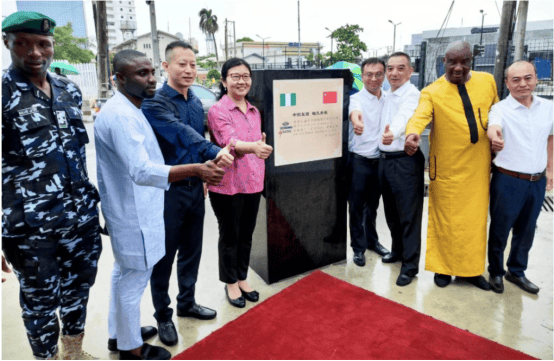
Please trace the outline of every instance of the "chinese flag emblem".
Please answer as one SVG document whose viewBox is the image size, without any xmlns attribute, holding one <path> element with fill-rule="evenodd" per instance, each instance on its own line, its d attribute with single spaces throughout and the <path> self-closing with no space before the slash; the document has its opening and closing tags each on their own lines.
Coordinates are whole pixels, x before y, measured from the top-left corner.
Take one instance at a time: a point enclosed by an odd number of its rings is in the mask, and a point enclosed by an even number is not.
<svg viewBox="0 0 554 361">
<path fill-rule="evenodd" d="M 336 91 L 334 92 L 324 92 L 323 95 L 323 102 L 324 104 L 328 104 L 337 103 L 337 93 Z"/>
</svg>

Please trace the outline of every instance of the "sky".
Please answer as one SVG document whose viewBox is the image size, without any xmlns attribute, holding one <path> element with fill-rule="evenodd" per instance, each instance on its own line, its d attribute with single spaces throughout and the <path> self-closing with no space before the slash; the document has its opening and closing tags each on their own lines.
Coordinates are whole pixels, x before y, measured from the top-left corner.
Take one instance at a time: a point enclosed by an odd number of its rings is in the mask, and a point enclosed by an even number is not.
<svg viewBox="0 0 554 361">
<path fill-rule="evenodd" d="M 386 47 L 393 44 L 394 27 L 388 20 L 401 24 L 396 27 L 396 50 L 402 50 L 404 45 L 411 43 L 411 36 L 426 30 L 436 30 L 440 28 L 453 1 L 448 0 L 342 0 L 338 1 L 316 0 L 300 0 L 300 42 L 322 42 L 324 52 L 329 51 L 331 44 L 326 27 L 333 30 L 347 24 L 357 24 L 364 29 L 359 38 L 367 44 L 368 51 L 377 50 L 379 55 L 386 53 Z M 192 37 L 196 38 L 199 42 L 200 55 L 204 55 L 206 50 L 205 37 L 198 28 L 199 19 L 198 12 L 203 8 L 211 9 L 218 18 L 220 31 L 215 34 L 218 45 L 224 43 L 224 28 L 225 18 L 235 22 L 236 38 L 248 37 L 261 41 L 256 35 L 266 38 L 270 41 L 298 42 L 298 0 L 263 1 L 259 0 L 229 0 L 191 1 L 155 0 L 158 29 L 173 33 L 180 32 L 184 35 L 185 39 L 189 37 L 189 18 Z M 447 27 L 480 27 L 482 18 L 480 10 L 484 9 L 484 27 L 499 24 L 502 7 L 502 0 L 456 0 Z M 554 1 L 530 0 L 527 21 L 552 20 L 554 16 Z M 150 33 L 149 9 L 144 0 L 136 0 L 138 34 Z"/>
</svg>

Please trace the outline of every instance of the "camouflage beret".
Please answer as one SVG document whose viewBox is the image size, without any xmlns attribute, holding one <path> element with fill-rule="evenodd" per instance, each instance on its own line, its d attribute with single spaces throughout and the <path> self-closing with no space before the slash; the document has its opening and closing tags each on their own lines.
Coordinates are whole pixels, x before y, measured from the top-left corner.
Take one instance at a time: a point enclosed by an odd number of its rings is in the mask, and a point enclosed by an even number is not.
<svg viewBox="0 0 554 361">
<path fill-rule="evenodd" d="M 52 19 L 40 13 L 34 12 L 19 11 L 10 15 L 2 21 L 2 31 L 6 33 L 21 32 L 45 35 L 53 35 L 56 22 Z"/>
</svg>

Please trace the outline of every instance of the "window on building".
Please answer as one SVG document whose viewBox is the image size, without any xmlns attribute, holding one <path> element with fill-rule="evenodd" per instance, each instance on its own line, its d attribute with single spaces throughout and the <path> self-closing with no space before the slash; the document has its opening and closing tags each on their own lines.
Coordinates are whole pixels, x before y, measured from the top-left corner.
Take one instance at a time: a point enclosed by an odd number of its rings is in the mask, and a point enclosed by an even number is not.
<svg viewBox="0 0 554 361">
<path fill-rule="evenodd" d="M 120 8 L 120 11 L 123 11 L 123 8 Z"/>
<path fill-rule="evenodd" d="M 124 16 L 122 14 L 121 19 L 124 19 Z"/>
<path fill-rule="evenodd" d="M 132 8 L 128 10 L 130 11 L 128 12 L 132 12 Z"/>
<path fill-rule="evenodd" d="M 133 18 L 131 15 L 130 19 L 132 20 Z"/>
</svg>

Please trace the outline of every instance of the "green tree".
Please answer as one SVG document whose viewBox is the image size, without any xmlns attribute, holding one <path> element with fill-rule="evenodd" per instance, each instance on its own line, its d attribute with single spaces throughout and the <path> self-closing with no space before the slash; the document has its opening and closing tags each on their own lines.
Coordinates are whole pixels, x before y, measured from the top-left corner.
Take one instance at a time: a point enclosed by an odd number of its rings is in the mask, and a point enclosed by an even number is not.
<svg viewBox="0 0 554 361">
<path fill-rule="evenodd" d="M 244 37 L 240 39 L 239 39 L 235 42 L 239 43 L 237 42 L 251 41 L 255 41 L 248 37 Z"/>
<path fill-rule="evenodd" d="M 363 28 L 356 24 L 352 25 L 347 24 L 335 30 L 331 34 L 337 43 L 337 52 L 333 53 L 333 61 L 344 61 L 353 62 L 357 60 L 361 57 L 363 51 L 367 51 L 367 47 L 365 43 L 360 40 L 358 33 L 363 32 Z"/>
<path fill-rule="evenodd" d="M 205 60 L 207 61 L 200 62 L 200 61 L 196 63 L 202 68 L 207 69 L 213 69 L 217 67 L 217 64 L 211 60 Z"/>
<path fill-rule="evenodd" d="M 69 22 L 64 26 L 59 26 L 54 29 L 54 38 L 55 42 L 54 47 L 54 55 L 53 59 L 58 60 L 67 60 L 71 63 L 89 63 L 95 56 L 92 51 L 79 47 L 87 44 L 87 38 L 80 38 L 73 36 L 73 31 L 71 22 Z"/>
<path fill-rule="evenodd" d="M 217 45 L 215 39 L 215 34 L 219 29 L 217 21 L 218 20 L 217 16 L 213 14 L 211 9 L 202 8 L 199 13 L 200 19 L 199 26 L 203 33 L 207 34 L 211 34 L 214 42 L 214 46 L 216 55 L 217 63 L 219 63 L 219 61 L 217 49 Z"/>
<path fill-rule="evenodd" d="M 216 79 L 214 80 L 219 81 L 221 77 L 221 76 L 218 70 L 216 69 L 211 69 L 207 74 L 207 79 Z"/>
<path fill-rule="evenodd" d="M 319 53 L 320 54 L 317 54 L 310 52 L 306 57 L 307 60 L 311 62 L 314 62 L 319 63 L 322 59 L 323 61 L 323 55 Z"/>
</svg>

